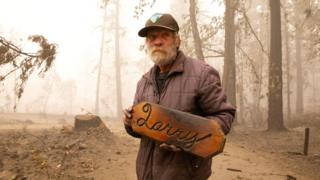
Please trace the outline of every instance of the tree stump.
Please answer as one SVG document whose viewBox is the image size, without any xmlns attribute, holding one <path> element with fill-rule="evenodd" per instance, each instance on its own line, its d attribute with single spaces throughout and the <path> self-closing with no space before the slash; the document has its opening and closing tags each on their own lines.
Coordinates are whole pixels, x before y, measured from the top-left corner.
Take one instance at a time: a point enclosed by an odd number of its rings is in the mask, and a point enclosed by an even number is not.
<svg viewBox="0 0 320 180">
<path fill-rule="evenodd" d="M 91 128 L 98 128 L 108 129 L 102 121 L 100 117 L 95 115 L 89 114 L 85 114 L 87 115 L 77 115 L 75 116 L 75 120 L 74 129 L 77 131 L 85 131 Z"/>
<path fill-rule="evenodd" d="M 2 161 L 2 157 L 0 157 L 0 172 L 4 170 L 3 169 L 4 165 Z"/>
</svg>

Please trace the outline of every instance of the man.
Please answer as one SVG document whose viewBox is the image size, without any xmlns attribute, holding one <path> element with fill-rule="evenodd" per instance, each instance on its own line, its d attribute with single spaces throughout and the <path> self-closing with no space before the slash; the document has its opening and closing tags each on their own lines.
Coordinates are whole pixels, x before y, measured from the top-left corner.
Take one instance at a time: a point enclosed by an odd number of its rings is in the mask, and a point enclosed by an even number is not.
<svg viewBox="0 0 320 180">
<path fill-rule="evenodd" d="M 216 121 L 220 124 L 225 134 L 229 132 L 231 124 L 234 118 L 235 110 L 230 104 L 226 102 L 226 97 L 221 87 L 220 79 L 217 71 L 213 68 L 202 61 L 193 59 L 184 55 L 179 49 L 180 44 L 179 27 L 175 19 L 169 14 L 163 14 L 157 13 L 147 20 L 145 27 L 138 32 L 138 36 L 146 38 L 146 46 L 148 55 L 155 65 L 142 77 L 138 83 L 134 100 L 134 104 L 144 101 L 155 103 L 171 108 L 205 117 L 209 120 Z M 136 164 L 136 169 L 138 180 L 206 180 L 211 174 L 211 158 L 201 158 L 185 152 L 175 146 L 156 142 L 146 137 L 139 135 L 132 130 L 130 121 L 132 108 L 124 110 L 124 120 L 126 131 L 131 135 L 141 139 Z"/>
</svg>

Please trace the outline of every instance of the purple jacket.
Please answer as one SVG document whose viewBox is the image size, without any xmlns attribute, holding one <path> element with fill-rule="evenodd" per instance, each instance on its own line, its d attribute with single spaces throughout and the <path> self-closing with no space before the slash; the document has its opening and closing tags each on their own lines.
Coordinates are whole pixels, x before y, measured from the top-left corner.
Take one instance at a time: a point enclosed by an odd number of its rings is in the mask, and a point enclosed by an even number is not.
<svg viewBox="0 0 320 180">
<path fill-rule="evenodd" d="M 221 83 L 219 75 L 216 70 L 204 62 L 186 57 L 180 50 L 176 59 L 171 69 L 161 94 L 159 95 L 157 91 L 157 86 L 155 80 L 155 75 L 157 66 L 155 66 L 147 73 L 142 77 L 138 83 L 134 101 L 134 104 L 144 101 L 160 104 L 167 107 L 206 117 L 210 120 L 215 120 L 220 123 L 225 134 L 229 132 L 235 113 L 235 108 L 230 105 L 226 100 L 226 96 L 221 87 Z M 136 163 L 136 168 L 138 180 L 206 180 L 211 174 L 211 164 L 212 158 L 204 159 L 185 152 L 174 152 L 161 149 L 158 142 L 153 141 L 146 137 L 134 133 L 130 127 L 126 127 L 127 132 L 132 136 L 141 138 L 139 150 Z"/>
</svg>

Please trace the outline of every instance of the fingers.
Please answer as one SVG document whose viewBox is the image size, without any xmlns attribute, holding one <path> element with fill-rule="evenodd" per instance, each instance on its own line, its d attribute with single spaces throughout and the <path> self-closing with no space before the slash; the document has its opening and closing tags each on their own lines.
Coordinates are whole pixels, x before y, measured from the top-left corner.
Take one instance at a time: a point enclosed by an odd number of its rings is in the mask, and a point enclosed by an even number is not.
<svg viewBox="0 0 320 180">
<path fill-rule="evenodd" d="M 129 111 L 128 109 L 124 109 L 123 112 L 123 116 L 124 114 L 125 118 L 131 119 L 132 117 L 131 113 L 132 111 L 133 110 Z"/>
<path fill-rule="evenodd" d="M 122 118 L 125 125 L 131 126 L 131 122 L 132 114 L 131 113 L 133 112 L 132 107 L 130 107 L 128 108 L 123 110 L 123 117 Z"/>
<path fill-rule="evenodd" d="M 178 147 L 174 145 L 169 145 L 165 143 L 161 143 L 163 144 L 160 144 L 160 148 L 170 151 L 177 152 L 181 151 L 181 148 Z"/>
</svg>

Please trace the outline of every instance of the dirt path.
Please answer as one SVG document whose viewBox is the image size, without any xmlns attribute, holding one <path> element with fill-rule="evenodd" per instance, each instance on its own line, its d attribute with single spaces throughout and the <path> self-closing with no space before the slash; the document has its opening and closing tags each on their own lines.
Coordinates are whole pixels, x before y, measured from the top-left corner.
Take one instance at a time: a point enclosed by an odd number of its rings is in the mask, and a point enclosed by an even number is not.
<svg viewBox="0 0 320 180">
<path fill-rule="evenodd" d="M 241 146 L 236 145 L 232 143 L 228 143 L 223 154 L 218 156 L 214 159 L 214 163 L 212 167 L 214 173 L 210 179 L 211 180 L 217 179 L 221 180 L 226 179 L 250 179 L 254 180 L 258 179 L 265 180 L 282 180 L 287 179 L 287 175 L 293 175 L 294 173 L 281 167 L 276 163 L 273 160 L 263 157 L 260 153 L 248 151 L 248 150 Z M 300 177 L 294 176 L 300 179 L 309 179 L 305 177 Z"/>
<path fill-rule="evenodd" d="M 15 124 L 17 125 L 0 124 L 0 179 L 17 179 L 25 177 L 29 179 L 69 179 L 127 180 L 135 180 L 135 160 L 137 153 L 139 144 L 139 140 L 131 137 L 124 131 L 122 124 L 109 121 L 105 121 L 111 132 L 97 131 L 83 132 L 79 133 L 73 132 L 69 129 L 62 129 L 55 124 L 56 128 L 43 129 L 43 124 Z M 228 136 L 226 146 L 223 153 L 214 157 L 212 169 L 213 173 L 209 180 L 237 180 L 241 179 L 252 180 L 260 179 L 263 180 L 284 180 L 291 176 L 301 180 L 320 180 L 320 157 L 319 153 L 320 145 L 320 132 L 315 128 L 311 129 L 312 135 L 310 139 L 310 152 L 308 156 L 304 156 L 300 154 L 303 141 L 303 131 L 294 129 L 285 132 L 275 133 L 239 128 Z M 5 130 L 8 126 L 10 130 Z"/>
<path fill-rule="evenodd" d="M 223 153 L 215 157 L 214 158 L 212 167 L 213 173 L 209 180 L 231 180 L 235 179 L 258 180 L 285 180 L 293 177 L 299 180 L 320 180 L 320 154 L 316 154 L 320 147 L 320 129 L 316 127 L 311 129 L 312 133 L 309 154 L 308 156 L 301 155 L 303 142 L 303 128 L 299 128 L 298 130 L 291 130 L 284 132 L 269 132 L 246 129 L 239 127 L 234 130 L 227 138 L 227 142 Z M 139 142 L 137 139 L 131 138 L 120 128 L 114 126 L 113 128 L 117 134 L 128 139 L 132 143 L 131 146 L 134 150 L 132 155 L 129 155 L 128 159 L 133 160 L 135 159 L 135 154 Z M 129 166 L 126 168 L 135 168 L 133 163 L 133 167 Z M 134 177 L 131 173 L 130 177 Z"/>
<path fill-rule="evenodd" d="M 310 155 L 306 157 L 297 153 L 293 153 L 301 149 L 301 144 L 303 141 L 303 132 L 299 131 L 290 131 L 279 133 L 268 133 L 263 131 L 243 130 L 241 128 L 228 136 L 228 139 L 223 153 L 215 157 L 214 157 L 212 169 L 213 173 L 209 180 L 238 180 L 242 179 L 251 180 L 285 180 L 294 177 L 299 180 L 320 180 L 320 158 L 319 154 L 315 154 L 316 150 L 320 148 L 320 135 L 317 139 L 318 134 L 314 134 L 313 138 L 311 138 Z M 120 174 L 115 165 L 108 173 L 108 177 L 115 177 L 114 180 L 119 179 L 125 179 L 130 180 L 135 179 L 135 160 L 139 142 L 138 139 L 132 138 L 125 133 L 121 127 L 122 126 L 114 125 L 111 128 L 115 134 L 119 135 L 123 139 L 122 146 L 124 152 L 119 163 L 121 164 L 120 169 Z M 106 174 L 106 172 L 101 172 L 99 176 L 102 174 Z"/>
<path fill-rule="evenodd" d="M 319 180 L 320 174 L 318 171 L 320 168 L 320 156 L 309 155 L 309 157 L 305 157 L 301 155 L 289 154 L 286 152 L 292 152 L 294 146 L 298 149 L 299 144 L 294 145 L 295 146 L 286 145 L 288 143 L 292 143 L 298 140 L 301 133 L 293 132 L 289 132 L 281 134 L 272 134 L 257 132 L 253 132 L 250 134 L 245 133 L 241 132 L 231 134 L 228 139 L 224 152 L 214 158 L 212 167 L 213 173 L 209 180 L 238 180 L 242 179 L 249 180 L 287 180 L 289 176 L 294 177 L 299 180 Z M 131 180 L 135 179 L 135 160 L 139 142 L 138 140 L 127 136 L 125 132 L 118 129 L 116 129 L 116 134 L 123 138 L 122 146 L 124 151 L 119 163 L 116 163 L 109 171 L 100 173 L 95 177 L 101 177 L 102 180 L 105 174 L 109 177 L 114 177 L 113 180 L 122 179 Z M 278 143 L 278 146 L 268 147 L 271 143 Z M 270 136 L 269 142 L 261 141 Z M 121 165 L 119 169 L 115 166 L 120 163 Z M 287 140 L 286 136 L 290 137 L 291 141 Z M 278 139 L 278 136 L 284 137 Z M 313 147 L 314 151 L 317 147 Z M 283 145 L 287 148 L 282 148 Z"/>
</svg>

